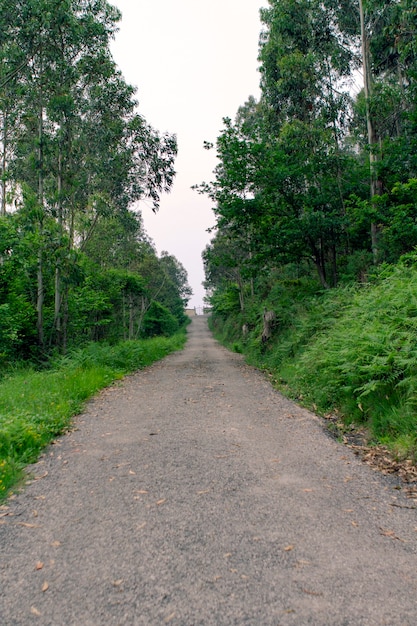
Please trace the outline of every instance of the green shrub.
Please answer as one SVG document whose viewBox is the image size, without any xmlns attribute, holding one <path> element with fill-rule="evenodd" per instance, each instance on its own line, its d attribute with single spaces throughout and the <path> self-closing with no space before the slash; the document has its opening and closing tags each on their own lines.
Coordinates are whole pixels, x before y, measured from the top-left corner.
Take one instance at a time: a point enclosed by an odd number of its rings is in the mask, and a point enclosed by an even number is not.
<svg viewBox="0 0 417 626">
<path fill-rule="evenodd" d="M 176 333 L 179 328 L 179 323 L 177 319 L 166 307 L 155 301 L 153 301 L 145 314 L 142 326 L 142 335 L 145 337 L 150 337 L 163 336 L 168 337 Z"/>
</svg>

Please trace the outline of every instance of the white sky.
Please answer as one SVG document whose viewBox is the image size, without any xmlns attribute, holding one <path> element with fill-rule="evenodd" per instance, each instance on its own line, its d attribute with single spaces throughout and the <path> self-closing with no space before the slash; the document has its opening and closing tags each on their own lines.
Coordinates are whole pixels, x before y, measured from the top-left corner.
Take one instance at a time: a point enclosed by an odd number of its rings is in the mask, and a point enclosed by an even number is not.
<svg viewBox="0 0 417 626">
<path fill-rule="evenodd" d="M 127 81 L 138 88 L 139 111 L 154 128 L 161 132 L 175 133 L 178 137 L 179 153 L 176 162 L 177 175 L 171 193 L 162 197 L 160 210 L 155 216 L 145 202 L 140 205 L 144 220 L 145 229 L 154 242 L 159 253 L 165 250 L 174 255 L 186 268 L 190 284 L 194 292 L 189 306 L 203 305 L 204 290 L 201 284 L 204 276 L 201 254 L 211 237 L 206 229 L 214 224 L 211 201 L 191 189 L 192 185 L 212 180 L 212 172 L 215 166 L 215 151 L 206 151 L 203 147 L 204 140 L 215 142 L 222 127 L 222 117 L 235 117 L 238 108 L 252 95 L 259 97 L 258 44 L 260 31 L 259 8 L 268 4 L 263 0 L 110 0 L 123 14 L 120 30 L 112 47 L 113 56 Z"/>
</svg>

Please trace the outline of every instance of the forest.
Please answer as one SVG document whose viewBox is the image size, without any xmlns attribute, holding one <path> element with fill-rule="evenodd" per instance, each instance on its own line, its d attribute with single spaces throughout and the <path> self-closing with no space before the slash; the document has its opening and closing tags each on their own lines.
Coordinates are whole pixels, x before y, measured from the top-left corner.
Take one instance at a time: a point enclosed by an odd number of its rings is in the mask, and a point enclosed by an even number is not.
<svg viewBox="0 0 417 626">
<path fill-rule="evenodd" d="M 225 118 L 216 143 L 206 142 L 205 148 L 217 150 L 218 161 L 212 181 L 197 185 L 198 191 L 211 197 L 216 218 L 212 240 L 203 253 L 207 289 L 212 310 L 212 326 L 219 337 L 258 366 L 266 368 L 279 388 L 330 419 L 341 418 L 341 432 L 358 423 L 370 441 L 388 443 L 398 455 L 417 457 L 417 250 L 417 6 L 414 0 L 269 0 L 261 15 L 262 29 L 259 42 L 260 98 L 250 97 L 239 109 L 234 119 Z"/>
<path fill-rule="evenodd" d="M 121 18 L 120 12 L 105 0 L 0 0 L 0 371 L 16 361 L 43 363 L 55 354 L 64 354 L 91 341 L 115 342 L 176 333 L 185 323 L 184 308 L 191 294 L 185 269 L 175 257 L 164 251 L 159 257 L 143 226 L 140 208 L 142 202 L 157 212 L 161 194 L 169 192 L 174 180 L 177 143 L 175 135 L 158 133 L 139 112 L 134 88 L 127 84 L 111 56 L 110 45 Z"/>
</svg>

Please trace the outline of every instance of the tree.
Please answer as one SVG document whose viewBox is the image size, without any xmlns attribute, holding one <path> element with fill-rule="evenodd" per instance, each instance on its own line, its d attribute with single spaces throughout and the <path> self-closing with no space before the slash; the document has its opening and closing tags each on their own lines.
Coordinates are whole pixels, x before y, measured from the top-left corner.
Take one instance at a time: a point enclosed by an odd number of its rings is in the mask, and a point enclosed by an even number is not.
<svg viewBox="0 0 417 626">
<path fill-rule="evenodd" d="M 33 230 L 32 248 L 36 253 L 37 261 L 35 298 L 39 347 L 44 350 L 51 341 L 65 350 L 73 274 L 79 261 L 78 250 L 87 247 L 97 227 L 114 220 L 119 224 L 128 223 L 132 205 L 145 198 L 151 199 L 154 210 L 158 209 L 160 195 L 170 190 L 175 173 L 173 165 L 176 154 L 176 137 L 168 134 L 160 135 L 138 114 L 134 88 L 126 83 L 111 57 L 109 43 L 117 28 L 120 12 L 104 0 L 28 0 L 24 3 L 14 0 L 0 3 L 0 55 L 2 62 L 0 74 L 1 168 L 1 214 L 5 216 L 8 204 L 13 202 L 27 223 L 19 228 Z"/>
</svg>

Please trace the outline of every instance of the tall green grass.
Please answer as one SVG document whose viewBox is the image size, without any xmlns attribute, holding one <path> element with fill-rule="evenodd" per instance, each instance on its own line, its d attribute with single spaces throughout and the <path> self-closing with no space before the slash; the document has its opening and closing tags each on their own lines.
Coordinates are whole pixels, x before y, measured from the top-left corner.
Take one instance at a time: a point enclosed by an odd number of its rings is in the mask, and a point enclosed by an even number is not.
<svg viewBox="0 0 417 626">
<path fill-rule="evenodd" d="M 270 371 L 282 391 L 322 414 L 337 410 L 347 422 L 367 427 L 374 441 L 386 444 L 400 456 L 407 456 L 417 462 L 417 259 L 411 255 L 397 265 L 383 268 L 371 284 L 336 288 L 320 295 L 288 297 L 272 303 L 277 319 L 274 337 L 266 347 L 261 344 L 261 314 L 247 340 L 236 337 L 229 343 L 245 354 L 250 363 Z M 262 310 L 263 304 L 259 302 L 258 311 Z M 221 324 L 216 326 L 221 336 Z M 226 327 L 232 327 L 229 319 Z"/>
<path fill-rule="evenodd" d="M 4 497 L 12 486 L 21 478 L 24 466 L 36 460 L 40 452 L 50 441 L 70 427 L 73 416 L 81 411 L 86 400 L 90 398 L 100 389 L 136 370 L 144 368 L 175 350 L 181 349 L 184 345 L 186 337 L 185 333 L 179 333 L 171 338 L 159 337 L 146 340 L 123 342 L 113 346 L 98 344 L 92 344 L 54 362 L 50 370 L 40 372 L 29 369 L 6 375 L 0 383 L 0 499 Z"/>
<path fill-rule="evenodd" d="M 390 269 L 378 284 L 360 289 L 354 296 L 351 303 L 331 327 L 311 340 L 297 360 L 287 364 L 286 371 L 281 373 L 289 385 L 317 405 L 322 412 L 337 407 L 350 420 L 369 426 L 376 439 L 395 446 L 397 440 L 408 441 L 409 454 L 415 455 L 417 438 L 417 269 L 403 264 Z"/>
</svg>

